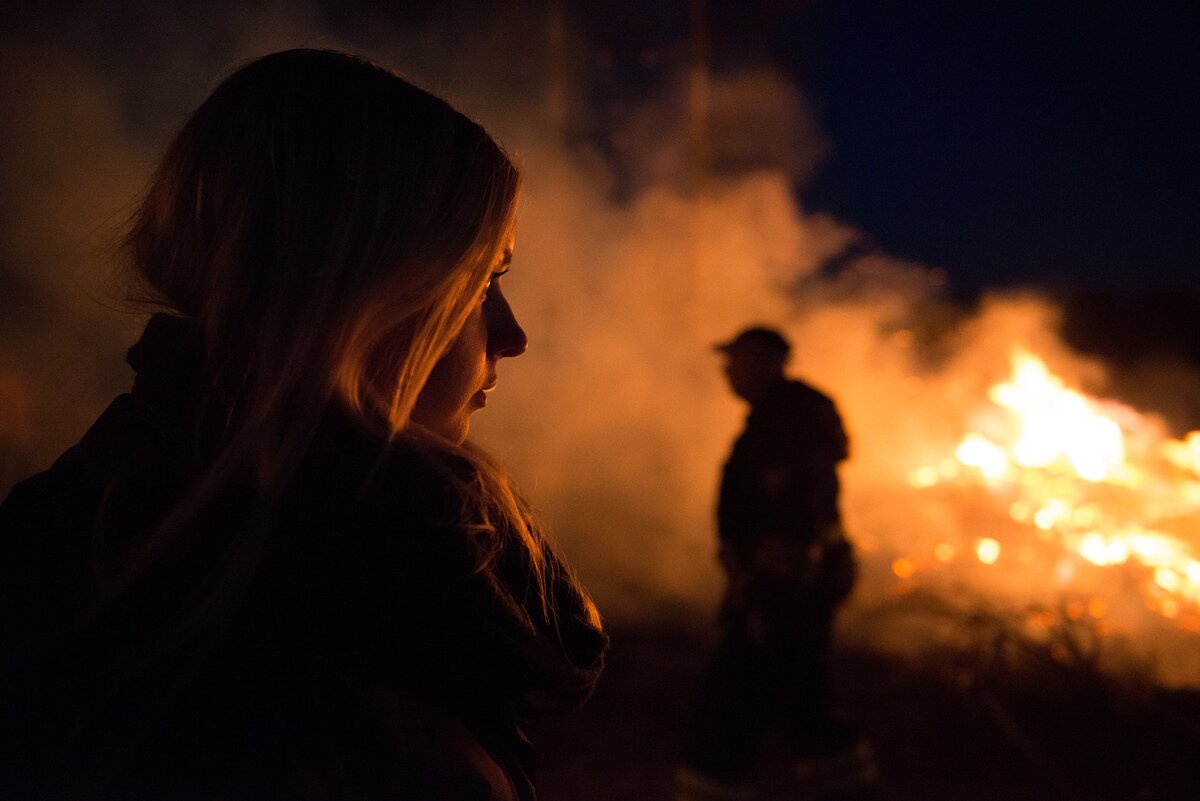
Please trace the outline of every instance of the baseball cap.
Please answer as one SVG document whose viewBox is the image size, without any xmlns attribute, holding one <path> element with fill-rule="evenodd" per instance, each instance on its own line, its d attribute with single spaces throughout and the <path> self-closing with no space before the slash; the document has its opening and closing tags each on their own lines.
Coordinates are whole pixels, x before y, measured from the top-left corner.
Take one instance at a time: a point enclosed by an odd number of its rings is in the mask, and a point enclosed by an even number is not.
<svg viewBox="0 0 1200 801">
<path fill-rule="evenodd" d="M 742 330 L 731 339 L 714 345 L 714 349 L 727 354 L 748 349 L 756 350 L 782 358 L 786 358 L 790 351 L 790 343 L 778 330 L 763 326 L 753 326 Z"/>
</svg>

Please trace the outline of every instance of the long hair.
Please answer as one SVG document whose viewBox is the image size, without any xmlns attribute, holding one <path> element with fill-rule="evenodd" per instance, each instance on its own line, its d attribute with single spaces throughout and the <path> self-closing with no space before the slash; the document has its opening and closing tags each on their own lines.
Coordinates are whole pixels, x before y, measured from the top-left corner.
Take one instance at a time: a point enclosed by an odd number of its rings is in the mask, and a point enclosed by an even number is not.
<svg viewBox="0 0 1200 801">
<path fill-rule="evenodd" d="M 336 394 L 365 419 L 396 433 L 406 429 L 412 406 L 431 369 L 460 328 L 512 231 L 520 184 L 518 169 L 483 129 L 441 100 L 382 68 L 355 57 L 330 51 L 294 50 L 263 57 L 229 76 L 199 108 L 169 147 L 125 241 L 134 268 L 162 303 L 197 322 L 218 384 L 239 425 L 251 429 L 261 478 L 268 476 L 295 416 L 297 396 L 319 406 Z"/>
<path fill-rule="evenodd" d="M 239 470 L 249 470 L 266 496 L 285 482 L 331 402 L 340 402 L 363 423 L 392 439 L 411 432 L 409 414 L 432 368 L 462 327 L 513 231 L 521 176 L 507 155 L 477 123 L 389 70 L 345 53 L 296 49 L 260 58 L 225 79 L 187 122 L 168 149 L 135 216 L 125 243 L 133 267 L 157 302 L 196 322 L 205 349 L 207 370 L 229 416 L 213 467 L 143 552 L 141 561 L 152 559 L 182 521 L 195 514 L 209 492 Z M 474 489 L 509 517 L 540 570 L 541 548 L 503 474 L 468 449 L 459 454 L 478 464 L 482 485 Z M 126 566 L 131 574 L 143 569 L 137 558 Z"/>
<path fill-rule="evenodd" d="M 354 56 L 329 51 L 293 50 L 259 58 L 226 78 L 180 130 L 157 169 L 124 243 L 131 263 L 153 302 L 193 321 L 203 346 L 205 377 L 226 416 L 203 473 L 167 517 L 109 578 L 102 606 L 115 604 L 189 535 L 191 524 L 220 490 L 242 480 L 254 487 L 256 509 L 197 600 L 185 611 L 176 652 L 202 647 L 236 603 L 271 533 L 272 512 L 332 405 L 339 404 L 384 443 L 406 440 L 426 451 L 468 462 L 470 478 L 445 471 L 461 488 L 464 527 L 483 545 L 481 568 L 508 544 L 524 553 L 535 604 L 514 604 L 531 628 L 554 621 L 552 582 L 576 588 L 587 617 L 598 623 L 594 607 L 545 546 L 528 510 L 498 468 L 476 448 L 443 441 L 409 421 L 414 404 L 433 367 L 460 331 L 512 236 L 522 180 L 511 160 L 477 123 L 390 71 Z M 129 677 L 169 646 L 152 642 L 134 665 L 116 669 Z"/>
</svg>

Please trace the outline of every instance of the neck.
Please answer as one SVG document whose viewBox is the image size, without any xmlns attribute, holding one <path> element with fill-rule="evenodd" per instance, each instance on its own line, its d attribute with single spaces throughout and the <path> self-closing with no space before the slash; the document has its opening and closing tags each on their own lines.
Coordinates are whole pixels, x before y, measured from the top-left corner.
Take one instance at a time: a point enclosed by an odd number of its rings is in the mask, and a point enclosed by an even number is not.
<svg viewBox="0 0 1200 801">
<path fill-rule="evenodd" d="M 763 381 L 755 383 L 753 386 L 747 388 L 742 394 L 743 399 L 749 404 L 752 409 L 761 402 L 772 389 L 787 379 L 781 374 L 766 377 Z"/>
</svg>

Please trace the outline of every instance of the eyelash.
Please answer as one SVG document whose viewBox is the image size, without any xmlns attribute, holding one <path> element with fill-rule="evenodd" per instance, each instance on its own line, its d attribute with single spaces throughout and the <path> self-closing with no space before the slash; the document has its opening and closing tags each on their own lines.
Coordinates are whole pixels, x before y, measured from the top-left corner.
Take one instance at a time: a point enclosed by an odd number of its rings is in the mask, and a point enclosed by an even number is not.
<svg viewBox="0 0 1200 801">
<path fill-rule="evenodd" d="M 504 276 L 509 271 L 505 270 L 492 273 L 484 287 L 481 297 L 481 301 L 485 301 L 487 298 L 494 283 Z"/>
</svg>

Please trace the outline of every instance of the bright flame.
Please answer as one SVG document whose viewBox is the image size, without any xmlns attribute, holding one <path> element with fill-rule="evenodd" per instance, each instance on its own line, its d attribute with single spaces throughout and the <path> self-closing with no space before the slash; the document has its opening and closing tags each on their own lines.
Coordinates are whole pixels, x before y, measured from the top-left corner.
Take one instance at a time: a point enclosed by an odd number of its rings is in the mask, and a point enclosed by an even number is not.
<svg viewBox="0 0 1200 801">
<path fill-rule="evenodd" d="M 1094 404 L 1079 393 L 1065 388 L 1062 381 L 1050 373 L 1042 361 L 1022 350 L 1017 350 L 1013 356 L 1013 380 L 993 386 L 988 395 L 996 404 L 1014 412 L 1018 421 L 1017 437 L 1006 450 L 1018 466 L 1029 468 L 1046 468 L 1065 461 L 1083 478 L 1089 481 L 1102 481 L 1124 461 L 1124 445 L 1120 426 L 1094 409 Z M 1002 455 L 1006 449 L 994 446 Z"/>
<path fill-rule="evenodd" d="M 1164 443 L 1162 450 L 1165 458 L 1178 467 L 1200 476 L 1200 431 L 1193 431 L 1182 441 L 1172 440 Z"/>
<path fill-rule="evenodd" d="M 956 451 L 957 460 L 964 465 L 977 468 L 987 478 L 993 480 L 1000 480 L 1008 476 L 1010 471 L 1010 463 L 1007 455 L 1003 448 L 991 442 L 980 435 L 972 433 L 967 435 Z"/>
<path fill-rule="evenodd" d="M 1012 354 L 1012 377 L 990 388 L 987 424 L 964 435 L 951 458 L 913 469 L 909 484 L 922 489 L 945 485 L 986 487 L 1003 505 L 1011 519 L 1034 537 L 1030 541 L 1011 543 L 1020 563 L 1033 564 L 1032 546 L 1064 549 L 1067 554 L 1050 560 L 1049 576 L 1064 588 L 1081 579 L 1087 566 L 1129 571 L 1149 608 L 1184 627 L 1194 625 L 1200 610 L 1200 534 L 1194 521 L 1200 519 L 1200 430 L 1179 441 L 1165 436 L 1159 422 L 1116 403 L 1094 399 L 1070 388 L 1033 354 L 1019 349 Z M 903 557 L 893 563 L 894 572 L 905 577 L 957 560 L 962 549 L 943 542 L 934 548 L 934 559 Z M 1111 608 L 1109 600 L 1095 595 L 1067 609 L 1074 619 L 1107 617 Z M 981 564 L 996 565 L 1004 547 L 999 539 L 985 538 L 975 541 L 972 552 Z"/>
</svg>

